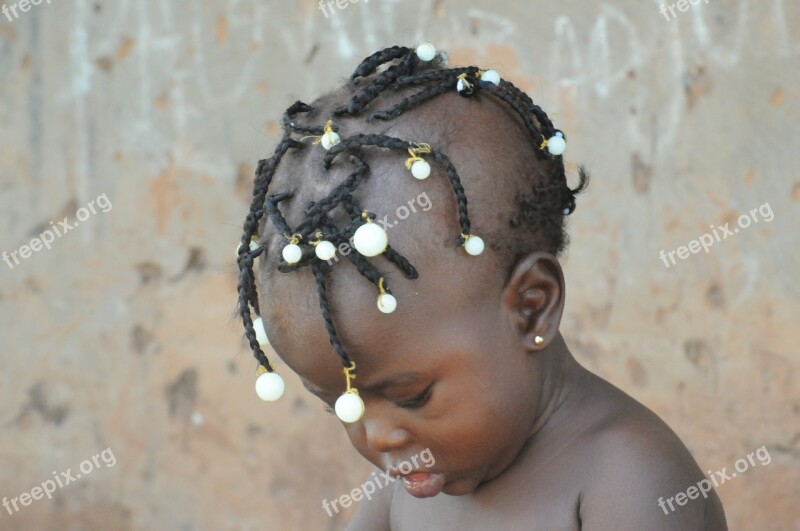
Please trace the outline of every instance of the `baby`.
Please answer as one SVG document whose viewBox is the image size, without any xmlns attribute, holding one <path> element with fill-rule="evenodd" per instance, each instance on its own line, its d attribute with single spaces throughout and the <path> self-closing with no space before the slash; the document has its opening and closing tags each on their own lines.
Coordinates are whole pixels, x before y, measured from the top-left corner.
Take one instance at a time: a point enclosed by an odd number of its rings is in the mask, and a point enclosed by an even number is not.
<svg viewBox="0 0 800 531">
<path fill-rule="evenodd" d="M 357 452 L 380 469 L 400 478 L 361 502 L 350 530 L 512 529 L 517 530 L 596 530 L 727 529 L 721 503 L 710 487 L 688 499 L 675 496 L 706 478 L 682 442 L 660 418 L 623 392 L 577 363 L 559 331 L 565 300 L 565 281 L 558 257 L 566 247 L 565 217 L 575 210 L 575 195 L 585 188 L 588 176 L 580 167 L 578 187 L 568 188 L 563 159 L 567 138 L 531 98 L 493 70 L 447 66 L 446 56 L 427 43 L 414 48 L 393 46 L 366 57 L 342 87 L 308 104 L 298 101 L 283 114 L 284 135 L 273 156 L 258 163 L 252 201 L 237 254 L 239 269 L 239 310 L 249 344 L 259 364 L 256 392 L 264 401 L 280 398 L 285 386 L 261 348 L 270 345 L 307 388 L 337 414 Z M 430 458 L 423 467 L 417 456 L 425 452 Z"/>
</svg>

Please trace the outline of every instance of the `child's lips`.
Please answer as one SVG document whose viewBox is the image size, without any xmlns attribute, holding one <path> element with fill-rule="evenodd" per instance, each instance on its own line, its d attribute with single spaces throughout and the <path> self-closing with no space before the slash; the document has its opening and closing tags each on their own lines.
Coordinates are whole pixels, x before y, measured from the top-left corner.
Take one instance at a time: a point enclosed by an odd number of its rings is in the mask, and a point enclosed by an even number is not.
<svg viewBox="0 0 800 531">
<path fill-rule="evenodd" d="M 418 498 L 434 497 L 441 492 L 446 482 L 446 478 L 443 474 L 426 472 L 414 472 L 402 475 L 403 485 L 410 494 Z"/>
</svg>

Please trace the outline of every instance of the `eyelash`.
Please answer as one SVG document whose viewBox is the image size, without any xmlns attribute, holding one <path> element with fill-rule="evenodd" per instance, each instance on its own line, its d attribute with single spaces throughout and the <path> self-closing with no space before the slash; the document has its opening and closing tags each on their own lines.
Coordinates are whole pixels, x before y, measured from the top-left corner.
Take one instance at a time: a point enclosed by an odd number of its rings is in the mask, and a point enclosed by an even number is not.
<svg viewBox="0 0 800 531">
<path fill-rule="evenodd" d="M 432 386 L 432 384 L 416 397 L 405 401 L 395 402 L 398 407 L 409 409 L 417 409 L 422 407 L 426 404 L 430 397 Z M 335 414 L 335 410 L 328 404 L 323 404 L 323 409 L 326 413 Z"/>
<path fill-rule="evenodd" d="M 432 385 L 427 388 L 419 395 L 411 399 L 404 401 L 395 403 L 400 407 L 407 409 L 417 409 L 422 407 L 426 404 L 430 397 Z"/>
</svg>

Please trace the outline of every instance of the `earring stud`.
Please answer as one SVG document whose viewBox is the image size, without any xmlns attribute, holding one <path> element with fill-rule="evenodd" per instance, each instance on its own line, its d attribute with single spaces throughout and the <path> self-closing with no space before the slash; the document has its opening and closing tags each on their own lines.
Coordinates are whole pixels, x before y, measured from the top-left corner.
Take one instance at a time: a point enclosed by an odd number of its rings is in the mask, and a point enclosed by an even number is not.
<svg viewBox="0 0 800 531">
<path fill-rule="evenodd" d="M 534 339 L 534 343 L 537 345 L 540 345 L 544 343 L 544 338 L 541 336 L 537 335 Z"/>
</svg>

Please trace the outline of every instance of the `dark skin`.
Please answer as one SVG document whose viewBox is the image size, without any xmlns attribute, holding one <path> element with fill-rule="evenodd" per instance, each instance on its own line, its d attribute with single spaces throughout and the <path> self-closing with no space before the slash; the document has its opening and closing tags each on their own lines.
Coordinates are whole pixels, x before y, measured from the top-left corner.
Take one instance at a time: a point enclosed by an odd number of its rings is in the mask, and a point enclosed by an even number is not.
<svg viewBox="0 0 800 531">
<path fill-rule="evenodd" d="M 452 243 L 458 233 L 452 189 L 436 171 L 424 184 L 414 181 L 399 161 L 370 161 L 374 174 L 358 190 L 362 206 L 383 216 L 425 191 L 433 204 L 431 211 L 414 213 L 389 231 L 390 242 L 419 269 L 419 279 L 408 280 L 382 256 L 370 260 L 384 273 L 399 306 L 393 314 L 382 314 L 376 307 L 377 289 L 343 258 L 328 275 L 328 294 L 339 337 L 359 370 L 355 383 L 367 408 L 361 421 L 343 425 L 356 451 L 382 471 L 429 449 L 436 463 L 419 471 L 445 474 L 443 493 L 421 500 L 410 495 L 399 480 L 380 490 L 372 501 L 362 500 L 349 530 L 458 529 L 584 529 L 591 530 L 728 529 L 717 494 L 692 500 L 666 515 L 656 502 L 692 487 L 705 476 L 681 441 L 656 415 L 617 388 L 578 365 L 558 330 L 565 303 L 565 281 L 559 261 L 549 252 L 533 249 L 508 269 L 503 245 L 488 236 L 485 253 L 473 258 Z M 331 407 L 346 387 L 342 367 L 325 331 L 311 272 L 306 268 L 284 275 L 262 259 L 259 290 L 268 334 L 274 349 L 310 391 Z M 516 186 L 498 187 L 482 176 L 502 162 L 485 148 L 493 141 L 519 142 L 520 130 L 511 128 L 507 138 L 485 137 L 478 131 L 447 149 L 458 168 L 468 196 L 474 234 L 493 235 L 502 205 L 513 204 Z M 301 219 L 301 206 L 323 195 L 309 187 L 299 189 L 296 201 L 283 212 L 292 226 Z M 284 242 L 270 224 L 262 234 L 272 261 Z M 472 119 L 485 123 L 503 111 L 471 105 Z M 457 114 L 464 102 L 455 97 L 439 103 L 438 112 Z M 288 190 L 294 181 L 290 172 L 277 172 L 275 190 Z M 416 138 L 414 127 L 400 124 L 392 134 L 402 138 Z M 363 126 L 344 126 L 341 133 L 364 132 Z"/>
</svg>

